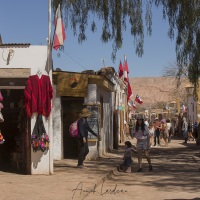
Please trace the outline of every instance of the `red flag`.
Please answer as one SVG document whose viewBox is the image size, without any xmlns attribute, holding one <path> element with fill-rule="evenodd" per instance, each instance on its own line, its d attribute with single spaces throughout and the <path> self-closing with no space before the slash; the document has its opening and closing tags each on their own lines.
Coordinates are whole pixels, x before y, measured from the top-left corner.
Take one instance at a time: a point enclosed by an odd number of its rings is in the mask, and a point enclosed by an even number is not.
<svg viewBox="0 0 200 200">
<path fill-rule="evenodd" d="M 120 79 L 123 75 L 123 67 L 121 62 L 120 60 L 119 68 L 119 72 L 118 70 L 119 75 L 118 75 Z"/>
<path fill-rule="evenodd" d="M 132 90 L 129 82 L 128 83 L 128 89 L 127 100 L 129 100 L 132 94 Z"/>
<path fill-rule="evenodd" d="M 55 17 L 55 23 L 54 21 L 55 27 L 54 40 L 53 47 L 55 50 L 60 49 L 58 48 L 64 44 L 64 42 L 65 38 L 66 40 L 66 36 L 63 22 L 62 21 L 61 15 L 60 4 L 59 5 L 56 12 Z"/>
<path fill-rule="evenodd" d="M 139 95 L 136 95 L 135 101 L 139 103 L 140 104 L 144 103 L 143 102 L 141 98 L 140 99 Z"/>
<path fill-rule="evenodd" d="M 126 55 L 124 57 L 124 67 L 123 65 L 124 69 L 124 81 L 128 82 L 128 76 L 129 72 L 127 60 Z"/>
<path fill-rule="evenodd" d="M 182 105 L 182 109 L 183 113 L 187 112 L 187 110 L 185 106 L 186 105 Z"/>
</svg>

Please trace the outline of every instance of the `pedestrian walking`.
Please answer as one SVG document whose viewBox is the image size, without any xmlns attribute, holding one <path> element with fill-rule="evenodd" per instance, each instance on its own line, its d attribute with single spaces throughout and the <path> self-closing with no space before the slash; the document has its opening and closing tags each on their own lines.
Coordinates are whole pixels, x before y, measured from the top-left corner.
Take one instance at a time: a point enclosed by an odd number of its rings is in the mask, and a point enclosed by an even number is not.
<svg viewBox="0 0 200 200">
<path fill-rule="evenodd" d="M 190 119 L 188 125 L 188 131 L 187 129 L 188 133 L 188 138 L 189 142 L 191 138 L 194 142 L 194 138 L 192 132 L 192 123 Z"/>
<path fill-rule="evenodd" d="M 165 118 L 164 120 L 163 118 L 161 121 L 161 135 L 164 141 L 165 145 L 163 146 L 168 147 L 168 139 L 169 135 L 168 128 L 166 122 Z"/>
<path fill-rule="evenodd" d="M 166 122 L 167 127 L 169 135 L 168 139 L 168 143 L 172 142 L 171 141 L 172 133 L 173 133 L 172 129 L 172 125 L 170 119 L 167 119 Z"/>
<path fill-rule="evenodd" d="M 158 145 L 159 147 L 160 143 L 160 130 L 161 126 L 160 128 L 160 123 L 158 118 L 155 118 L 154 123 L 155 134 L 154 135 L 154 146 Z"/>
<path fill-rule="evenodd" d="M 198 136 L 198 123 L 195 121 L 193 128 L 193 129 L 195 140 L 197 140 Z"/>
<path fill-rule="evenodd" d="M 155 129 L 152 123 L 149 123 L 149 138 L 150 136 L 149 142 L 149 146 L 152 147 L 153 145 L 155 133 Z"/>
<path fill-rule="evenodd" d="M 77 167 L 80 168 L 84 168 L 85 166 L 84 167 L 83 163 L 86 157 L 89 152 L 88 143 L 88 132 L 92 133 L 94 135 L 98 138 L 99 142 L 101 140 L 99 135 L 92 130 L 89 126 L 87 120 L 88 117 L 92 115 L 88 108 L 84 108 L 80 114 L 80 118 L 78 122 L 78 128 L 79 134 L 78 141 L 80 149 L 79 152 L 78 158 L 78 162 Z"/>
<path fill-rule="evenodd" d="M 188 137 L 187 131 L 188 125 L 185 117 L 183 117 L 182 131 L 184 139 L 184 143 L 187 143 Z"/>
<path fill-rule="evenodd" d="M 133 154 L 136 150 L 135 146 L 132 145 L 130 141 L 126 141 L 125 144 L 126 147 L 124 153 L 123 160 L 124 160 L 122 164 L 119 166 L 118 171 L 122 172 L 122 171 L 126 173 L 131 173 L 131 164 L 133 163 L 132 156 Z"/>
<path fill-rule="evenodd" d="M 142 115 L 138 115 L 137 118 L 136 126 L 134 132 L 135 137 L 137 140 L 137 146 L 136 146 L 138 153 L 138 160 L 139 170 L 138 168 L 137 172 L 141 172 L 142 170 L 142 157 L 143 151 L 149 165 L 149 171 L 152 171 L 152 166 L 150 157 L 149 152 L 149 132 L 148 127 L 144 124 L 144 120 Z"/>
<path fill-rule="evenodd" d="M 149 125 L 148 118 L 149 117 L 145 116 L 145 120 L 144 121 L 145 124 L 149 129 Z"/>
<path fill-rule="evenodd" d="M 129 125 L 126 121 L 125 119 L 124 124 L 124 132 L 127 140 L 130 140 L 130 135 L 131 137 L 130 132 Z"/>
</svg>

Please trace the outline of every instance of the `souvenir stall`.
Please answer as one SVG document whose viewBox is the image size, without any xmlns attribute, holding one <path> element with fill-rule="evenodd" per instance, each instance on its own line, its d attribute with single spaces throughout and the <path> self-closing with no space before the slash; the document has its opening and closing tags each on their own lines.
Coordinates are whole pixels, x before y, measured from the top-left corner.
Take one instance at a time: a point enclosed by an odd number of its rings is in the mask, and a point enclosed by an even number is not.
<svg viewBox="0 0 200 200">
<path fill-rule="evenodd" d="M 0 166 L 0 170 L 7 171 L 15 171 L 19 173 L 27 173 L 27 163 L 28 131 L 28 122 L 23 104 L 23 96 L 24 90 L 16 90 L 4 89 L 0 91 L 0 105 L 1 109 L 0 116 L 0 161 L 1 165 Z"/>
<path fill-rule="evenodd" d="M 26 111 L 27 117 L 31 117 L 36 114 L 36 121 L 31 136 L 31 143 L 33 151 L 34 152 L 40 151 L 43 152 L 47 152 L 49 149 L 49 137 L 46 131 L 43 121 L 43 115 L 47 121 L 50 114 L 52 106 L 51 104 L 51 100 L 53 96 L 53 90 L 50 79 L 48 75 L 44 75 L 40 72 L 39 68 L 36 75 L 29 76 L 24 93 L 24 104 Z"/>
<path fill-rule="evenodd" d="M 52 119 L 51 108 L 52 90 L 51 83 L 52 75 L 51 64 L 51 59 L 47 60 L 48 47 L 45 45 L 34 45 L 23 43 L 21 44 L 11 43 L 0 45 L 0 53 L 2 57 L 0 60 L 0 89 L 4 99 L 1 101 L 3 108 L 1 108 L 0 119 L 2 114 L 4 121 L 0 123 L 0 128 L 1 132 L 0 139 L 0 167 L 13 170 L 20 173 L 33 174 L 53 174 L 53 152 L 51 147 L 53 143 L 52 130 Z M 9 58 L 9 62 L 7 62 L 7 58 Z"/>
</svg>

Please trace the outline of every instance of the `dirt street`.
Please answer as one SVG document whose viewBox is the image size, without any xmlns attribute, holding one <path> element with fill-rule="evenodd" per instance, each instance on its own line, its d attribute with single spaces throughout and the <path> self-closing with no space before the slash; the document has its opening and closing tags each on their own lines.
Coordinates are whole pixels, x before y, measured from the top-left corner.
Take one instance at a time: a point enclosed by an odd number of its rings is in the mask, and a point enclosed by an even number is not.
<svg viewBox="0 0 200 200">
<path fill-rule="evenodd" d="M 151 153 L 153 168 L 153 172 L 148 172 L 148 166 L 146 160 L 143 158 L 143 171 L 139 173 L 136 172 L 138 167 L 136 155 L 135 155 L 132 169 L 132 173 L 127 174 L 116 171 L 116 166 L 122 162 L 123 146 L 120 147 L 119 150 L 115 150 L 97 161 L 87 161 L 86 164 L 88 168 L 86 169 L 76 169 L 76 160 L 64 160 L 55 162 L 55 174 L 50 176 L 40 175 L 23 175 L 0 172 L 0 185 L 1 191 L 0 199 L 3 200 L 41 200 L 45 199 L 52 200 L 71 200 L 69 199 L 79 200 L 83 199 L 88 200 L 121 200 L 125 199 L 142 200 L 170 200 L 191 199 L 195 200 L 200 199 L 200 147 L 195 146 L 195 142 L 191 141 L 187 145 L 182 144 L 183 141 L 179 139 L 173 139 L 169 146 L 170 147 L 154 147 L 151 149 Z"/>
</svg>

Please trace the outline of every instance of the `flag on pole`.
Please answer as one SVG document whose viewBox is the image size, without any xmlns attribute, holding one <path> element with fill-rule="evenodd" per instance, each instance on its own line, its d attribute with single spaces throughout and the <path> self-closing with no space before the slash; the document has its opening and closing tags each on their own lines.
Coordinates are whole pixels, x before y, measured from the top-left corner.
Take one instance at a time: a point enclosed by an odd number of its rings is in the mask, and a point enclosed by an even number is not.
<svg viewBox="0 0 200 200">
<path fill-rule="evenodd" d="M 182 105 L 182 112 L 185 113 L 187 111 L 185 105 Z"/>
<path fill-rule="evenodd" d="M 118 77 L 121 78 L 123 75 L 123 66 L 121 62 L 121 59 L 120 61 L 119 68 L 118 75 L 119 73 Z"/>
<path fill-rule="evenodd" d="M 128 104 L 131 108 L 135 109 L 136 107 L 135 103 L 133 101 L 129 101 Z"/>
<path fill-rule="evenodd" d="M 54 21 L 55 27 L 55 31 L 54 36 L 53 47 L 55 50 L 60 49 L 58 48 L 64 44 L 64 42 L 65 38 L 66 40 L 66 36 L 63 22 L 62 21 L 60 6 L 60 5 L 59 3 L 55 16 L 55 23 Z"/>
<path fill-rule="evenodd" d="M 129 72 L 127 60 L 126 55 L 124 55 L 124 66 L 123 64 L 124 72 L 124 81 L 128 82 L 128 76 Z"/>
<path fill-rule="evenodd" d="M 140 99 L 139 95 L 136 95 L 135 101 L 140 104 L 144 103 L 143 102 L 141 98 Z"/>
<path fill-rule="evenodd" d="M 129 100 L 132 95 L 132 91 L 129 81 L 128 83 L 128 87 L 127 100 Z"/>
</svg>

